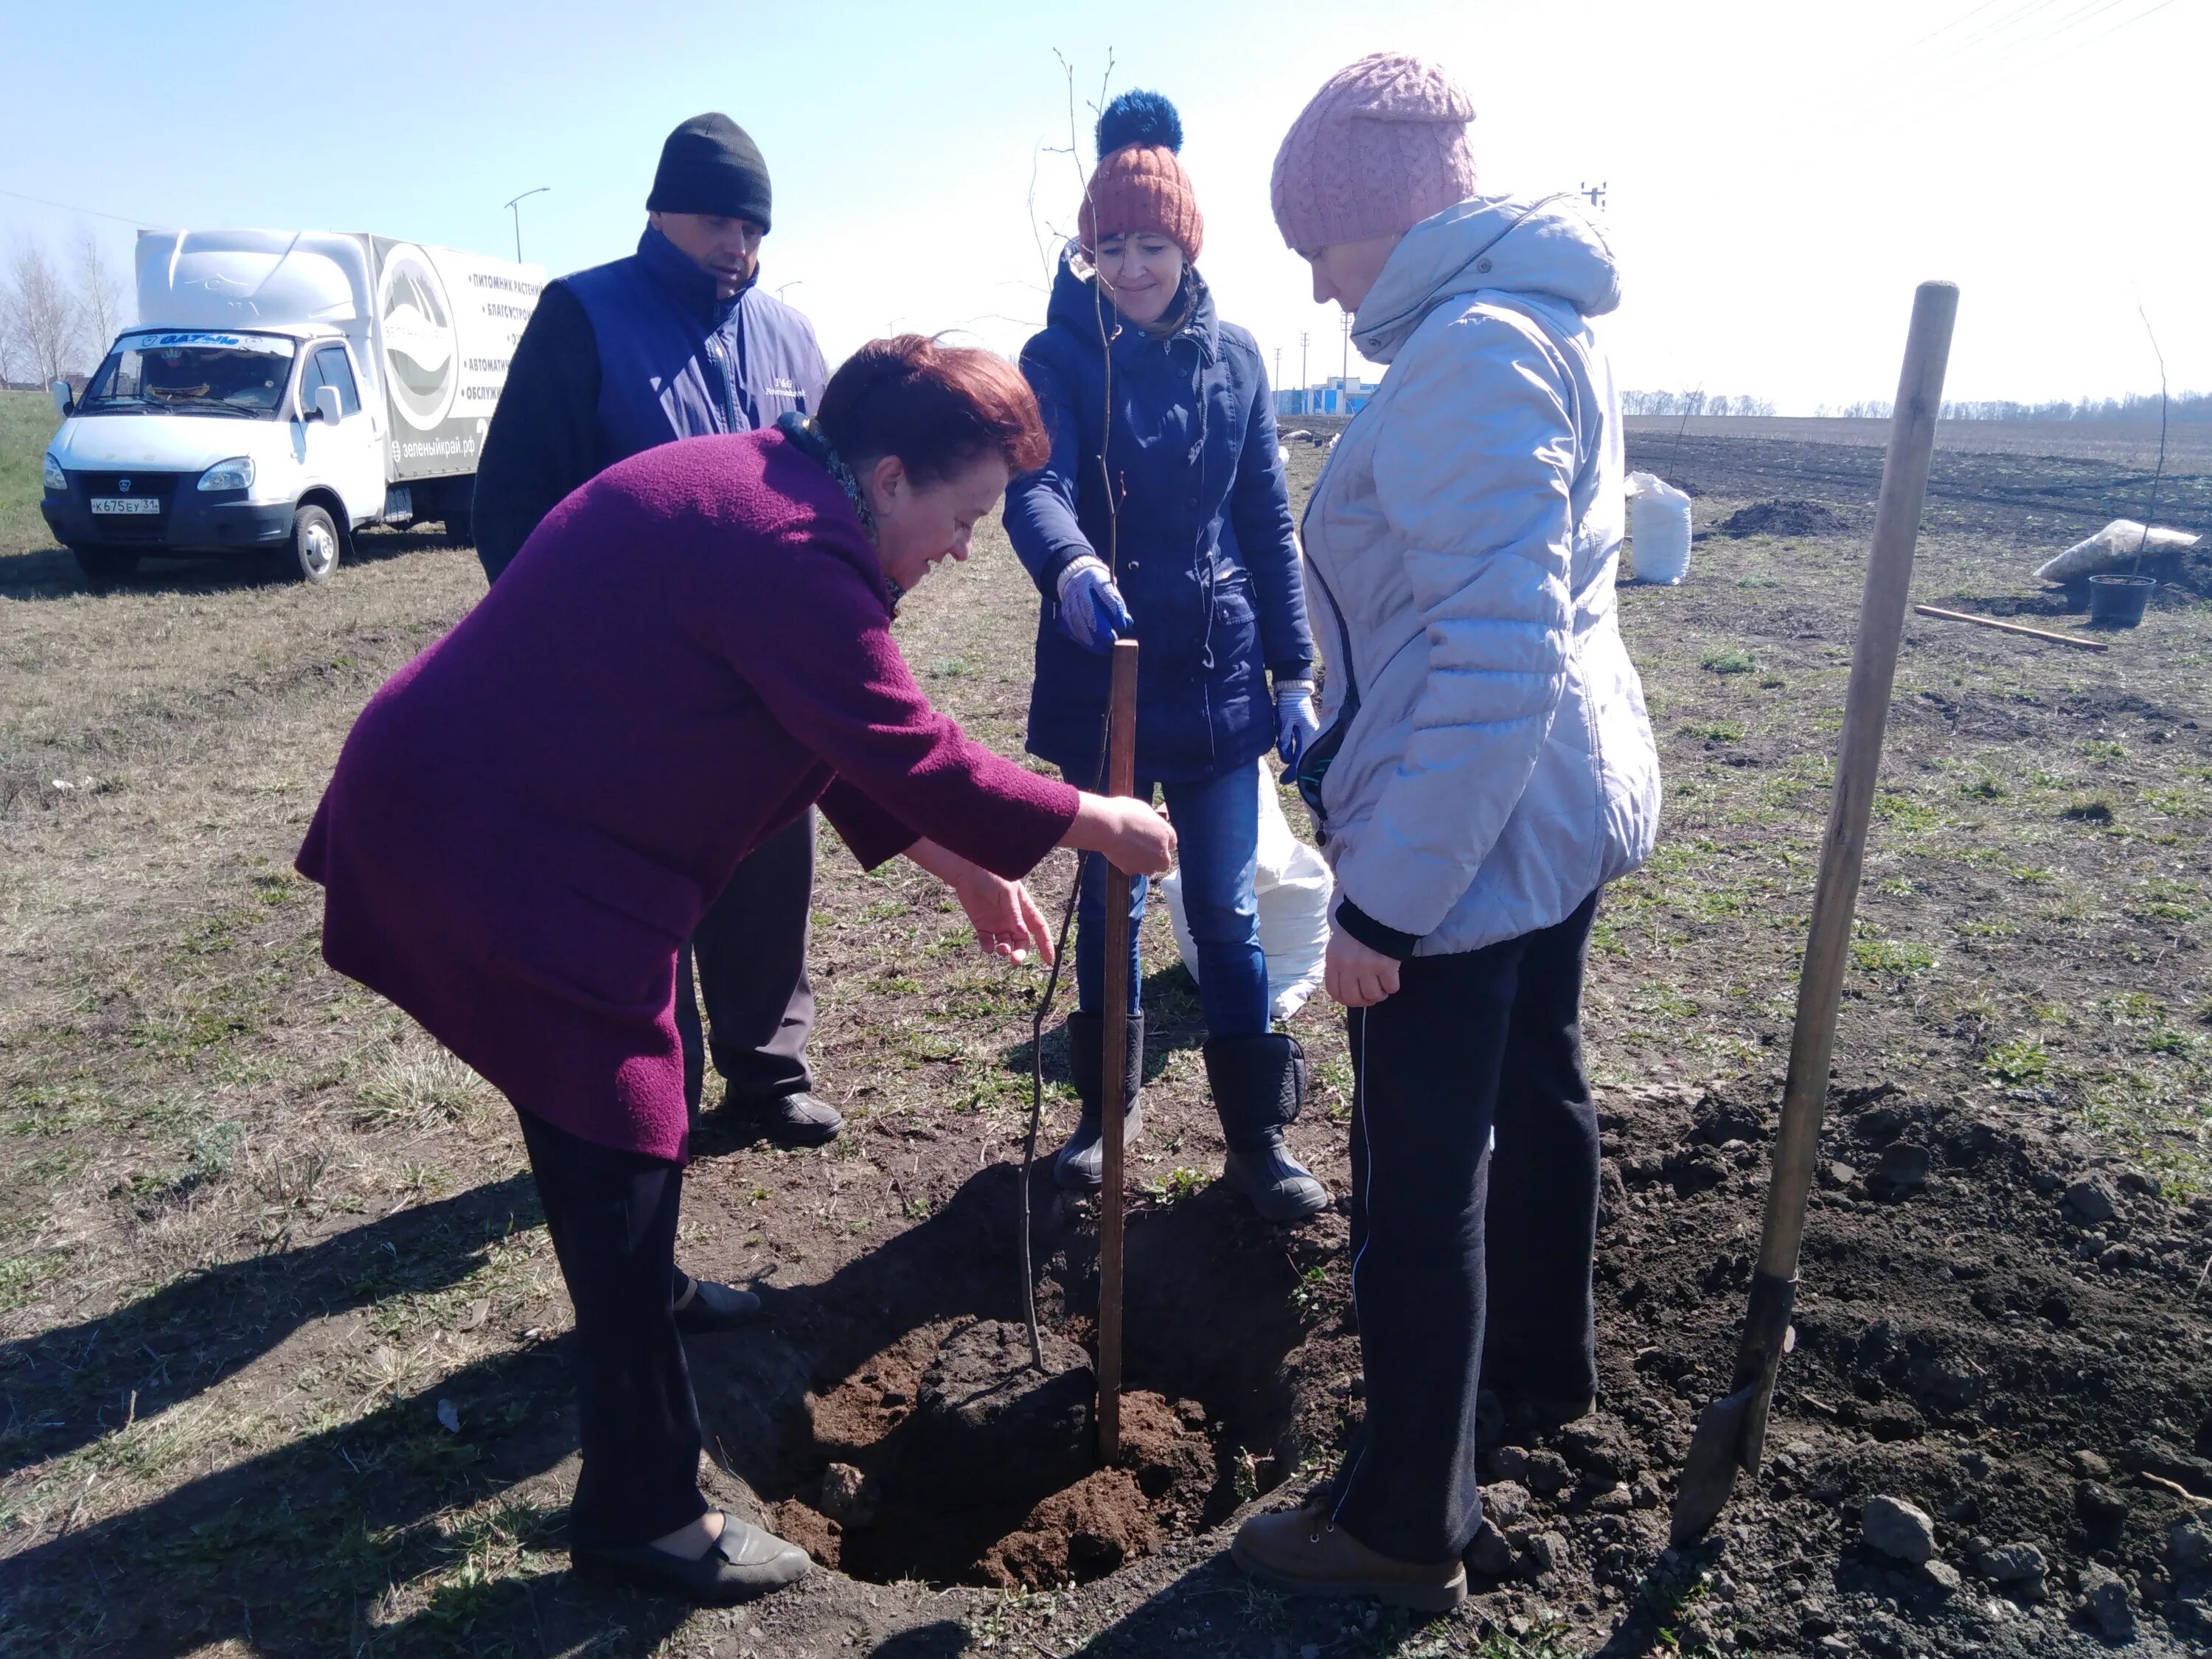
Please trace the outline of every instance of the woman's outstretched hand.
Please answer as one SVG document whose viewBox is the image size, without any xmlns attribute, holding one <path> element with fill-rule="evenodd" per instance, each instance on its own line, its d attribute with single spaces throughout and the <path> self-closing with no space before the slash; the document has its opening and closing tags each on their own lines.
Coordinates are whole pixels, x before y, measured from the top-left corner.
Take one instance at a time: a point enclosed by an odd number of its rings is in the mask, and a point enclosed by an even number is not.
<svg viewBox="0 0 2212 1659">
<path fill-rule="evenodd" d="M 908 859 L 946 884 L 962 906 L 975 929 L 979 948 L 988 956 L 997 956 L 1017 963 L 1024 963 L 1032 945 L 1048 967 L 1054 962 L 1054 948 L 1049 927 L 1023 883 L 1002 878 L 935 843 L 921 840 L 908 851 Z"/>
<path fill-rule="evenodd" d="M 1059 845 L 1101 854 L 1117 869 L 1131 875 L 1155 876 L 1166 873 L 1173 866 L 1176 848 L 1176 835 L 1164 815 L 1147 802 L 1127 797 L 1109 797 L 1083 793 L 1078 813 Z"/>
<path fill-rule="evenodd" d="M 1324 988 L 1331 997 L 1346 1008 L 1364 1008 L 1376 1005 L 1398 991 L 1401 979 L 1400 961 L 1361 943 L 1338 927 L 1333 926 L 1325 957 Z"/>
</svg>

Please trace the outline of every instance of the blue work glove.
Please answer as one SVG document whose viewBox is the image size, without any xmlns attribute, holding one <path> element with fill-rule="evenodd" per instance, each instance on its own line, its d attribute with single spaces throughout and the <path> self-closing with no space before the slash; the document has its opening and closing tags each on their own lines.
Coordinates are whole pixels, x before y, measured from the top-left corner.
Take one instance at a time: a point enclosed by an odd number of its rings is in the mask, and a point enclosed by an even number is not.
<svg viewBox="0 0 2212 1659">
<path fill-rule="evenodd" d="M 1084 649 L 1104 655 L 1117 639 L 1133 631 L 1133 621 L 1105 563 L 1095 556 L 1085 554 L 1063 568 L 1057 583 L 1060 622 L 1069 636 Z"/>
<path fill-rule="evenodd" d="M 1296 768 L 1303 752 L 1321 729 L 1315 707 L 1313 682 L 1306 680 L 1279 680 L 1275 683 L 1274 694 L 1277 728 L 1277 753 L 1285 767 Z"/>
</svg>

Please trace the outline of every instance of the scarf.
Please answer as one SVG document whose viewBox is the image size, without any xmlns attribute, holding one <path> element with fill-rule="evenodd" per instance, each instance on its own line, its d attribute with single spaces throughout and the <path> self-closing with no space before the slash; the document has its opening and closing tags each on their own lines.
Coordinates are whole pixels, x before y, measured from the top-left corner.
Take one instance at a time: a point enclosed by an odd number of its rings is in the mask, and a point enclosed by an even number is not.
<svg viewBox="0 0 2212 1659">
<path fill-rule="evenodd" d="M 775 428 L 803 453 L 829 472 L 851 504 L 872 546 L 878 542 L 878 530 L 875 516 L 859 484 L 858 479 L 817 422 L 803 413 L 789 410 L 776 419 Z M 905 595 L 903 588 L 886 573 L 884 578 L 895 616 Z"/>
</svg>

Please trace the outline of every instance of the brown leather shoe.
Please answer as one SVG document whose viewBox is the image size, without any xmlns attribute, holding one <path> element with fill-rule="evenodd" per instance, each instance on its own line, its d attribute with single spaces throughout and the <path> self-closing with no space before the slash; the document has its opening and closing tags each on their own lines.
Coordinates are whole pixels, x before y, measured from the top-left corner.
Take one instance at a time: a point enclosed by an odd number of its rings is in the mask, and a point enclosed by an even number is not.
<svg viewBox="0 0 2212 1659">
<path fill-rule="evenodd" d="M 1432 1613 L 1448 1612 L 1457 1607 L 1467 1594 L 1465 1570 L 1457 1559 L 1432 1565 L 1398 1561 L 1377 1553 L 1339 1528 L 1318 1508 L 1304 1508 L 1252 1516 L 1241 1525 L 1231 1547 L 1231 1557 L 1246 1573 L 1273 1588 L 1291 1594 L 1345 1599 L 1372 1598 L 1389 1605 Z"/>
</svg>

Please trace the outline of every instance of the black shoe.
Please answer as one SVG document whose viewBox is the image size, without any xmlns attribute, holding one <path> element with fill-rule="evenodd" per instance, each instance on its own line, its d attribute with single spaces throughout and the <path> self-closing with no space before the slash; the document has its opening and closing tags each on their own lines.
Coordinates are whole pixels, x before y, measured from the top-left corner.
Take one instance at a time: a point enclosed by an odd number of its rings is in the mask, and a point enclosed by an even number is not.
<svg viewBox="0 0 2212 1659">
<path fill-rule="evenodd" d="M 787 1148 L 817 1147 L 834 1140 L 844 1127 L 844 1118 L 836 1109 L 804 1091 L 747 1101 L 732 1097 L 726 1103 L 729 1110 L 772 1143 Z"/>
<path fill-rule="evenodd" d="M 762 1310 L 761 1299 L 752 1292 L 711 1281 L 703 1281 L 684 1275 L 684 1288 L 678 1292 L 672 1312 L 678 1332 L 689 1335 L 726 1331 L 757 1320 Z"/>
<path fill-rule="evenodd" d="M 1280 1223 L 1300 1222 L 1329 1207 L 1328 1189 L 1290 1154 L 1283 1143 L 1282 1128 L 1300 1114 L 1304 1090 L 1304 1057 L 1301 1044 L 1288 1036 L 1263 1034 L 1207 1040 L 1202 1050 L 1210 1086 L 1229 1148 L 1224 1175 L 1243 1193 L 1263 1219 Z"/>
<path fill-rule="evenodd" d="M 1058 1185 L 1070 1191 L 1095 1191 L 1103 1185 L 1103 1015 L 1079 1012 L 1069 1015 L 1066 1028 L 1071 1075 L 1082 1104 L 1077 1128 L 1054 1156 L 1054 1175 Z M 1144 1018 L 1140 1012 L 1129 1017 L 1122 1092 L 1124 1147 L 1137 1140 L 1143 1128 L 1140 1092 L 1144 1058 Z"/>
<path fill-rule="evenodd" d="M 650 1546 L 614 1549 L 571 1549 L 571 1567 L 576 1573 L 619 1581 L 647 1593 L 677 1596 L 701 1605 L 730 1605 L 764 1595 L 797 1581 L 812 1569 L 811 1559 L 796 1547 L 761 1528 L 725 1513 L 722 1534 L 701 1558 L 690 1560 Z"/>
<path fill-rule="evenodd" d="M 1507 1429 L 1516 1432 L 1541 1435 L 1560 1429 L 1589 1415 L 1596 1406 L 1594 1395 L 1570 1397 L 1534 1395 L 1508 1388 L 1494 1389 L 1484 1389 L 1481 1392 L 1492 1395 Z"/>
</svg>

